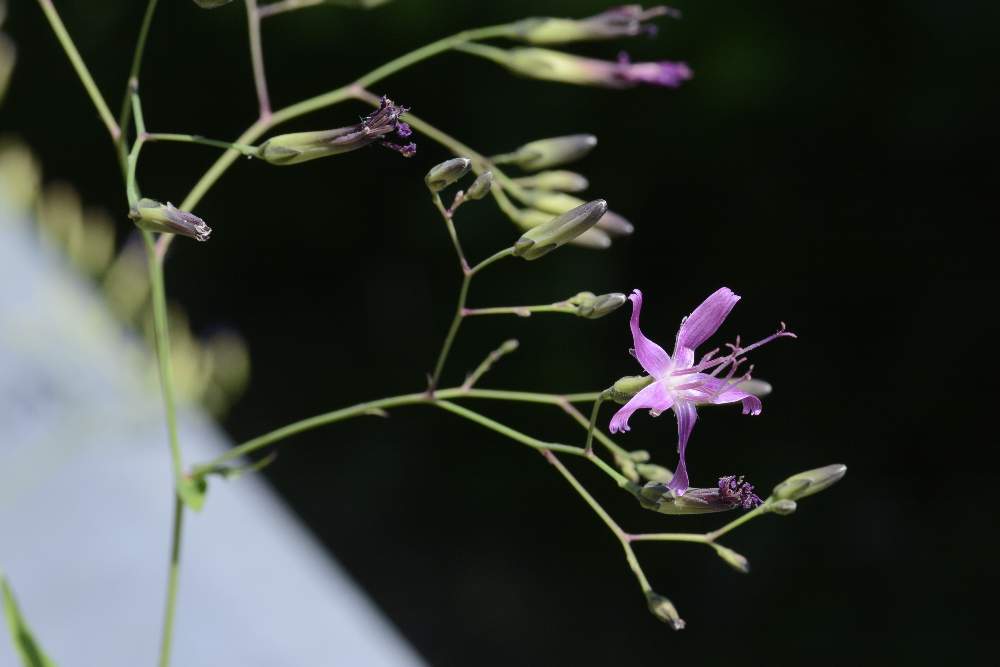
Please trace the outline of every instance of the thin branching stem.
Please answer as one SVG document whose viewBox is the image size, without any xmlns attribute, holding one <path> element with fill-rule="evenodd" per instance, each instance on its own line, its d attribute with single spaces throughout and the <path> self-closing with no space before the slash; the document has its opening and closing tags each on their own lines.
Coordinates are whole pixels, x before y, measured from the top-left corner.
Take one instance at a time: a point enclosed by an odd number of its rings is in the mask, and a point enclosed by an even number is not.
<svg viewBox="0 0 1000 667">
<path fill-rule="evenodd" d="M 127 128 L 131 118 L 132 110 L 131 95 L 134 88 L 138 85 L 138 81 L 148 36 L 157 5 L 158 0 L 149 0 L 143 17 L 134 52 L 118 122 L 120 132 L 116 142 L 119 150 L 119 154 L 123 159 L 127 151 Z"/>
<path fill-rule="evenodd" d="M 271 117 L 271 107 L 265 67 L 261 35 L 261 16 L 257 4 L 257 0 L 246 0 L 246 8 L 251 59 L 259 111 L 259 119 L 266 122 Z"/>
</svg>

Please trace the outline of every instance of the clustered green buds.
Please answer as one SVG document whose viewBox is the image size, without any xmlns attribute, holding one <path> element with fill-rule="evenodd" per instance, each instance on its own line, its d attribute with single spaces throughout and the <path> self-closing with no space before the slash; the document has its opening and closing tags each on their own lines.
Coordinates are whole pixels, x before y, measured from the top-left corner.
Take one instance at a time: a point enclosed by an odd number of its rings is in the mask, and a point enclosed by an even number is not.
<svg viewBox="0 0 1000 667">
<path fill-rule="evenodd" d="M 466 200 L 478 200 L 488 195 L 491 190 L 494 179 L 493 173 L 489 170 L 479 175 L 473 183 L 464 194 Z"/>
<path fill-rule="evenodd" d="M 472 162 L 469 158 L 460 157 L 448 160 L 432 167 L 425 177 L 425 182 L 428 188 L 435 193 L 439 192 L 456 182 L 467 174 L 471 170 Z"/>
<path fill-rule="evenodd" d="M 528 176 L 513 179 L 516 184 L 526 188 L 566 192 L 579 192 L 585 190 L 590 186 L 587 178 L 579 173 L 565 170 L 547 170 Z"/>
<path fill-rule="evenodd" d="M 666 597 L 652 591 L 647 591 L 646 596 L 649 609 L 658 619 L 671 626 L 672 629 L 677 630 L 683 629 L 686 624 L 680 617 L 676 609 L 670 600 Z"/>
<path fill-rule="evenodd" d="M 494 158 L 496 162 L 503 164 L 513 164 L 527 171 L 535 171 L 572 162 L 582 158 L 592 151 L 597 144 L 597 137 L 589 134 L 575 134 L 532 141 L 522 146 L 512 153 Z"/>
<path fill-rule="evenodd" d="M 178 209 L 170 203 L 164 204 L 148 198 L 143 198 L 138 201 L 134 208 L 130 211 L 129 216 L 139 228 L 151 231 L 176 234 L 192 238 L 199 241 L 207 241 L 212 230 L 201 218 L 189 212 Z"/>
<path fill-rule="evenodd" d="M 568 304 L 574 308 L 575 315 L 589 319 L 597 319 L 605 316 L 618 309 L 627 301 L 627 297 L 621 293 L 611 293 L 600 295 L 595 295 L 591 292 L 581 292 L 568 300 Z"/>
<path fill-rule="evenodd" d="M 584 204 L 531 229 L 524 233 L 515 244 L 513 254 L 528 260 L 534 260 L 570 241 L 577 239 L 594 226 L 607 210 L 607 202 L 599 199 Z"/>
<path fill-rule="evenodd" d="M 824 490 L 838 481 L 846 474 L 847 466 L 842 464 L 833 464 L 824 467 L 802 472 L 792 476 L 776 486 L 773 490 L 772 497 L 778 500 L 789 500 L 796 501 Z"/>
</svg>

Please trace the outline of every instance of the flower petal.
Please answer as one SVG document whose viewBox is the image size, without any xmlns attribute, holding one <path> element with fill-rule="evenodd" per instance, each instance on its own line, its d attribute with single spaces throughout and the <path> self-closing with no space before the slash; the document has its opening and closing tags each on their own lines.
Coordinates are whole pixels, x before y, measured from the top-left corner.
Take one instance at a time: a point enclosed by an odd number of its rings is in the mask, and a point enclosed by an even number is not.
<svg viewBox="0 0 1000 667">
<path fill-rule="evenodd" d="M 673 398 L 663 383 L 654 382 L 637 393 L 621 408 L 616 412 L 611 421 L 609 427 L 611 433 L 626 432 L 630 430 L 628 420 L 635 411 L 646 408 L 650 408 L 658 414 L 670 408 L 673 402 Z"/>
<path fill-rule="evenodd" d="M 630 322 L 630 326 L 634 343 L 634 354 L 644 370 L 655 378 L 659 379 L 669 371 L 670 359 L 669 355 L 658 345 L 644 336 L 639 327 L 639 320 L 642 303 L 642 292 L 636 288 L 629 297 L 633 307 Z"/>
<path fill-rule="evenodd" d="M 759 415 L 762 410 L 762 403 L 758 397 L 740 389 L 725 379 L 717 378 L 704 374 L 699 373 L 693 375 L 694 381 L 700 381 L 703 385 L 692 393 L 698 397 L 690 399 L 699 404 L 726 404 L 741 401 L 743 406 L 743 414 Z"/>
<path fill-rule="evenodd" d="M 678 422 L 678 446 L 679 460 L 672 479 L 668 484 L 668 489 L 678 496 L 684 495 L 689 485 L 689 480 L 686 466 L 685 455 L 689 437 L 693 429 L 697 416 L 694 404 L 687 401 L 674 402 L 673 408 Z"/>
<path fill-rule="evenodd" d="M 675 356 L 680 348 L 687 348 L 693 351 L 716 332 L 737 302 L 741 298 L 728 288 L 722 287 L 711 295 L 694 310 L 682 323 L 678 331 L 675 350 Z"/>
</svg>

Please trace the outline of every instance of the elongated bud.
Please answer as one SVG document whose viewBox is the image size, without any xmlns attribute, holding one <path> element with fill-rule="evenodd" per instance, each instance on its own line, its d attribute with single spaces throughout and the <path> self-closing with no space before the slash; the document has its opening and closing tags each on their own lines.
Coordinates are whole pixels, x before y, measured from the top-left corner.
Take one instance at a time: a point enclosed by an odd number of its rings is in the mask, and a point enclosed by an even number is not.
<svg viewBox="0 0 1000 667">
<path fill-rule="evenodd" d="M 568 242 L 578 238 L 594 226 L 607 209 L 607 202 L 599 199 L 584 204 L 524 233 L 514 245 L 514 255 L 529 260 L 536 259 Z"/>
<path fill-rule="evenodd" d="M 589 182 L 586 177 L 575 172 L 564 170 L 547 170 L 528 176 L 516 178 L 514 182 L 523 187 L 544 190 L 549 190 L 567 192 L 577 192 L 585 190 L 589 187 Z"/>
<path fill-rule="evenodd" d="M 465 200 L 479 200 L 486 196 L 491 190 L 494 179 L 492 172 L 486 171 L 478 176 L 471 186 L 468 189 L 465 194 Z"/>
<path fill-rule="evenodd" d="M 408 111 L 407 107 L 395 105 L 388 97 L 382 97 L 379 109 L 370 114 L 359 124 L 322 131 L 292 133 L 274 136 L 257 148 L 257 157 L 275 165 L 290 165 L 353 151 L 375 143 L 396 151 L 406 157 L 410 157 L 416 153 L 416 145 L 411 142 L 404 145 L 394 143 L 393 137 L 408 138 L 413 133 L 408 124 L 400 120 L 401 116 Z"/>
<path fill-rule="evenodd" d="M 622 293 L 612 293 L 596 296 L 590 292 L 581 292 L 567 301 L 575 308 L 574 312 L 577 316 L 592 319 L 597 319 L 611 313 L 623 305 L 628 298 Z"/>
<path fill-rule="evenodd" d="M 194 0 L 195 4 L 202 8 L 206 9 L 210 9 L 217 8 L 230 3 L 233 0 Z"/>
<path fill-rule="evenodd" d="M 769 512 L 782 516 L 786 516 L 795 512 L 797 508 L 797 504 L 796 501 L 789 499 L 783 499 L 773 502 L 768 502 L 766 507 Z"/>
<path fill-rule="evenodd" d="M 130 212 L 129 216 L 140 228 L 150 231 L 169 233 L 185 236 L 201 241 L 207 241 L 212 231 L 201 218 L 189 212 L 178 209 L 169 202 L 165 205 L 152 199 L 142 198 Z"/>
<path fill-rule="evenodd" d="M 655 464 L 643 463 L 639 463 L 636 467 L 638 473 L 644 478 L 652 482 L 667 484 L 673 479 L 673 473 L 669 469 Z"/>
<path fill-rule="evenodd" d="M 428 188 L 433 192 L 439 192 L 460 179 L 470 171 L 471 167 L 471 160 L 467 158 L 461 157 L 448 160 L 433 167 L 425 176 L 425 182 Z"/>
<path fill-rule="evenodd" d="M 605 40 L 642 34 L 655 34 L 656 27 L 643 23 L 658 16 L 680 17 L 678 11 L 662 6 L 656 6 L 644 10 L 641 5 L 628 5 L 610 9 L 597 15 L 582 19 L 572 19 L 545 17 L 525 19 L 514 24 L 510 37 L 534 44 L 552 44 L 596 40 Z"/>
<path fill-rule="evenodd" d="M 532 141 L 520 147 L 513 153 L 502 157 L 499 161 L 503 163 L 512 163 L 524 170 L 535 171 L 572 162 L 582 158 L 592 151 L 597 144 L 597 139 L 594 135 L 586 134 L 575 134 Z"/>
<path fill-rule="evenodd" d="M 574 84 L 616 88 L 627 88 L 642 84 L 676 88 L 694 75 L 686 63 L 668 61 L 632 63 L 626 54 L 621 54 L 616 62 L 582 57 L 553 50 L 538 48 L 516 48 L 507 50 L 471 44 L 459 48 L 498 63 L 516 74 L 531 78 Z"/>
<path fill-rule="evenodd" d="M 675 607 L 669 599 L 652 591 L 648 591 L 646 594 L 649 610 L 660 620 L 669 625 L 672 629 L 677 630 L 683 629 L 686 624 L 680 617 Z"/>
<path fill-rule="evenodd" d="M 566 193 L 551 191 L 534 191 L 526 195 L 527 200 L 534 208 L 550 213 L 561 214 L 584 203 L 582 199 Z M 612 211 L 608 210 L 597 223 L 596 228 L 610 234 L 621 236 L 633 234 L 634 227 L 623 217 Z"/>
<path fill-rule="evenodd" d="M 718 489 L 700 488 L 690 487 L 683 496 L 675 497 L 668 488 L 666 482 L 659 482 L 649 481 L 635 494 L 642 507 L 659 513 L 671 515 L 690 515 L 725 512 L 734 509 L 737 505 L 722 497 Z"/>
<path fill-rule="evenodd" d="M 842 464 L 834 464 L 796 474 L 776 486 L 772 493 L 774 498 L 781 500 L 797 500 L 822 491 L 838 481 L 846 474 L 847 466 Z"/>
<path fill-rule="evenodd" d="M 655 378 L 649 375 L 641 376 L 625 376 L 614 383 L 609 393 L 609 397 L 617 403 L 624 405 L 637 393 L 654 382 Z"/>
<path fill-rule="evenodd" d="M 749 561 L 745 557 L 733 550 L 717 544 L 712 544 L 718 556 L 736 570 L 745 574 L 749 573 L 750 569 Z"/>
<path fill-rule="evenodd" d="M 757 379 L 749 379 L 736 384 L 736 389 L 738 389 L 754 395 L 760 398 L 769 395 L 773 389 L 771 384 L 765 381 Z"/>
</svg>

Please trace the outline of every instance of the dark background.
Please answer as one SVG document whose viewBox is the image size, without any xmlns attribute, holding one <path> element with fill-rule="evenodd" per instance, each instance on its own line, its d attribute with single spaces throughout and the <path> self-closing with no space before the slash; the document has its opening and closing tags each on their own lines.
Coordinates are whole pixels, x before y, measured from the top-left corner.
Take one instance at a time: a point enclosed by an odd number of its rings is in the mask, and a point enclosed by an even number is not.
<svg viewBox="0 0 1000 667">
<path fill-rule="evenodd" d="M 698 545 L 640 545 L 640 557 L 656 589 L 674 599 L 689 628 L 675 634 L 652 618 L 612 535 L 537 453 L 452 416 L 422 408 L 399 408 L 389 420 L 361 419 L 303 435 L 286 444 L 267 477 L 417 648 L 435 665 L 606 664 L 682 661 L 790 664 L 894 661 L 931 664 L 950 657 L 985 663 L 993 624 L 995 470 L 988 461 L 996 439 L 984 426 L 997 392 L 989 345 L 995 327 L 995 108 L 997 4 L 982 2 L 678 2 L 684 21 L 665 21 L 658 39 L 578 46 L 577 52 L 612 58 L 624 47 L 637 59 L 684 59 L 697 77 L 680 89 L 599 90 L 515 78 L 489 63 L 453 53 L 436 57 L 374 87 L 485 153 L 505 151 L 535 137 L 593 131 L 602 143 L 578 168 L 591 178 L 592 191 L 636 223 L 637 233 L 604 253 L 568 248 L 537 262 L 505 261 L 473 284 L 473 306 L 550 302 L 580 290 L 646 292 L 645 332 L 668 347 L 679 319 L 721 284 L 744 296 L 719 336 L 757 338 L 783 320 L 801 336 L 755 353 L 756 374 L 776 385 L 760 418 L 743 418 L 736 407 L 703 411 L 688 455 L 695 485 L 710 485 L 719 474 L 744 473 L 764 490 L 796 471 L 842 460 L 851 470 L 838 487 L 802 502 L 795 516 L 762 518 L 724 540 L 754 564 L 751 576 L 739 575 Z M 253 384 L 223 424 L 236 441 L 343 404 L 422 388 L 452 313 L 458 277 L 450 245 L 420 179 L 447 152 L 418 135 L 419 154 L 409 161 L 378 148 L 282 170 L 240 160 L 196 210 L 216 229 L 210 244 L 176 243 L 167 269 L 168 289 L 201 331 L 233 325 L 248 339 L 253 358 Z M 586 16 L 608 5 L 600 0 L 400 0 L 369 14 L 325 7 L 271 19 L 263 30 L 273 101 L 279 106 L 342 84 L 392 57 L 457 30 L 540 14 Z M 241 3 L 209 13 L 173 0 L 161 4 L 142 78 L 149 129 L 235 138 L 256 114 Z M 19 45 L 19 63 L 1 119 L 40 153 L 48 179 L 66 179 L 120 218 L 123 241 L 129 229 L 118 169 L 102 128 L 35 3 L 15 2 L 6 27 Z M 484 386 L 560 392 L 595 390 L 636 371 L 624 310 L 594 323 L 565 316 L 469 320 L 445 372 L 452 385 L 505 337 L 518 336 L 523 347 L 487 376 Z M 102 88 L 117 107 L 144 2 L 59 2 L 63 17 Z M 145 191 L 177 203 L 216 155 L 210 148 L 151 145 L 140 167 Z M 708 530 L 721 520 L 646 514 L 586 466 L 568 462 L 627 529 Z M 458 222 L 469 255 L 482 258 L 517 237 L 512 225 L 488 201 L 463 209 Z M 577 442 L 582 434 L 555 408 L 479 403 L 472 407 L 543 438 Z M 622 443 L 673 465 L 674 418 L 638 415 Z M 346 125 L 368 110 L 351 102 L 290 123 L 287 130 Z"/>
</svg>

